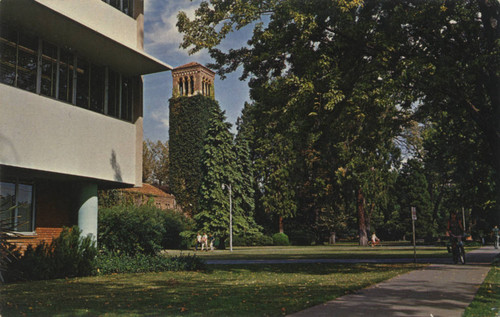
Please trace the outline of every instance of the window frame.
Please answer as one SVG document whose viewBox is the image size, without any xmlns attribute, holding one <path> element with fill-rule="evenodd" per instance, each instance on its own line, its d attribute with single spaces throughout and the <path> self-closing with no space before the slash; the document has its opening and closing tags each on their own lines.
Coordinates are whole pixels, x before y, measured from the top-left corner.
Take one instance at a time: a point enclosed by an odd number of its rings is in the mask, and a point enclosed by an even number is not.
<svg viewBox="0 0 500 317">
<path fill-rule="evenodd" d="M 6 31 L 8 35 L 15 35 L 15 42 L 7 43 L 11 40 L 7 38 L 1 38 L 2 45 L 9 46 L 15 50 L 16 60 L 12 70 L 15 74 L 13 83 L 0 81 L 0 83 L 50 98 L 130 123 L 134 123 L 134 103 L 138 82 L 135 76 L 126 77 L 105 65 L 100 65 L 93 63 L 83 56 L 31 34 L 25 34 L 6 25 L 0 24 Z M 18 54 L 20 37 L 36 39 L 37 45 L 34 56 L 36 64 L 34 89 L 30 90 L 17 86 L 19 61 Z M 91 90 L 96 87 L 91 84 L 93 70 L 98 71 L 103 77 L 101 81 L 104 87 L 99 88 L 99 99 L 103 98 L 102 105 L 93 104 L 91 98 L 97 95 Z M 50 60 L 52 61 L 52 72 L 55 77 L 51 78 L 53 89 L 48 95 L 41 82 L 48 77 L 43 73 L 45 63 Z M 43 46 L 54 48 L 57 56 L 49 56 L 44 54 Z M 85 73 L 81 74 L 81 66 L 86 66 Z M 79 88 L 84 88 L 86 92 L 78 92 Z M 122 95 L 124 91 L 128 92 L 127 96 Z M 109 86 L 114 83 L 114 87 Z"/>
<path fill-rule="evenodd" d="M 11 225 L 15 234 L 27 235 L 31 235 L 35 234 L 36 208 L 36 190 L 35 183 L 27 181 L 22 181 L 18 179 L 14 180 L 10 179 L 3 180 L 3 178 L 0 183 L 2 183 L 14 185 L 14 192 L 15 200 L 13 206 L 9 207 L 17 206 L 11 211 L 10 216 L 12 219 Z M 19 217 L 19 189 L 20 185 L 29 186 L 31 187 L 31 193 L 30 216 L 29 222 L 30 226 L 30 231 L 19 231 L 18 227 L 22 225 L 22 220 L 18 219 Z"/>
<path fill-rule="evenodd" d="M 111 1 L 109 0 L 101 0 L 104 2 L 130 17 L 134 19 L 134 14 L 135 0 L 115 0 L 113 1 L 117 3 L 111 3 Z"/>
</svg>

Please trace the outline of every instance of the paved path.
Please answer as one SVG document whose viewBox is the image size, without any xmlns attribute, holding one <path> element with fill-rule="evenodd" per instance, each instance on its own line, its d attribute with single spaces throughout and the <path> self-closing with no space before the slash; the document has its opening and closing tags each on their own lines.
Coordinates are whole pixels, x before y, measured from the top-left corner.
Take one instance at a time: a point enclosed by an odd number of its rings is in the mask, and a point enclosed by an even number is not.
<svg viewBox="0 0 500 317">
<path fill-rule="evenodd" d="M 483 247 L 477 250 L 469 252 L 466 257 L 467 265 L 453 265 L 448 258 L 447 263 L 433 264 L 424 269 L 411 272 L 394 278 L 387 281 L 362 290 L 355 294 L 344 296 L 328 302 L 291 315 L 295 317 L 306 316 L 352 317 L 359 316 L 431 316 L 436 317 L 441 316 L 446 317 L 461 316 L 474 297 L 477 291 L 490 269 L 490 262 L 500 252 L 492 247 Z"/>
</svg>

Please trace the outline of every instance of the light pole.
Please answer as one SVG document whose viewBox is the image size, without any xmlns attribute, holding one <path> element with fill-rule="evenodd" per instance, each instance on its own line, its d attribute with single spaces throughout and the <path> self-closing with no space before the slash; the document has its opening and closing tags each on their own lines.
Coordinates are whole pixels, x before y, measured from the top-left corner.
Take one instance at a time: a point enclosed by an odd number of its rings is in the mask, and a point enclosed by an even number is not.
<svg viewBox="0 0 500 317">
<path fill-rule="evenodd" d="M 228 185 L 222 184 L 222 189 L 226 189 L 224 188 L 227 187 L 229 192 L 229 214 L 230 232 L 230 249 L 231 253 L 233 251 L 232 236 L 233 236 L 232 231 L 232 193 L 231 184 Z"/>
</svg>

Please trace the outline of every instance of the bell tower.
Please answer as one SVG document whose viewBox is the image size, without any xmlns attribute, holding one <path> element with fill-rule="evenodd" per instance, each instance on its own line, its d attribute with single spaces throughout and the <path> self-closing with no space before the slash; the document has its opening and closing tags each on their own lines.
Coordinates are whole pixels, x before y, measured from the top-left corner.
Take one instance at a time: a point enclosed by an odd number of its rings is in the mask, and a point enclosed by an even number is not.
<svg viewBox="0 0 500 317">
<path fill-rule="evenodd" d="M 201 95 L 214 98 L 214 84 L 215 72 L 200 64 L 195 62 L 192 62 L 178 67 L 172 70 L 173 84 L 173 97 Z"/>
</svg>

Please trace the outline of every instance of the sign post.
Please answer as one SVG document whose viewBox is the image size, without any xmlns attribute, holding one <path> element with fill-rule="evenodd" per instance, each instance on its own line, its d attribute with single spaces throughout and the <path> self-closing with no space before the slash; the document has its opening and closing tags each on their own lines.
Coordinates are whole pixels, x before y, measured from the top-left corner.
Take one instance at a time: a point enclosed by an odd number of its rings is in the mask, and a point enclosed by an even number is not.
<svg viewBox="0 0 500 317">
<path fill-rule="evenodd" d="M 412 220 L 413 236 L 414 255 L 414 263 L 416 263 L 416 247 L 415 230 L 415 220 L 417 220 L 416 209 L 416 207 L 411 207 Z"/>
</svg>

